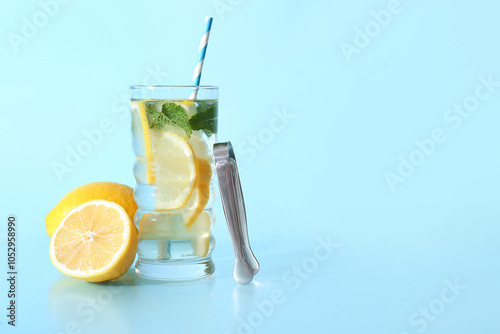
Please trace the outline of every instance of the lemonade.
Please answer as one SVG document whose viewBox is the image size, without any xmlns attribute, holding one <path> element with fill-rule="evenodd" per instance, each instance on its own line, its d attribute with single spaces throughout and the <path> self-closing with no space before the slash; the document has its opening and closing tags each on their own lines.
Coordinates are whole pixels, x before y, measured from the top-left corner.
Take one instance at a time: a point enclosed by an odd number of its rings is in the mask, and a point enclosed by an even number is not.
<svg viewBox="0 0 500 334">
<path fill-rule="evenodd" d="M 134 197 L 138 207 L 133 221 L 139 230 L 138 259 L 136 270 L 139 275 L 149 278 L 168 280 L 189 280 L 210 276 L 215 270 L 210 256 L 215 243 L 210 231 L 215 218 L 212 209 L 214 191 L 212 183 L 213 167 L 213 145 L 216 139 L 218 103 L 216 98 L 194 100 L 167 98 L 163 99 L 151 98 L 141 98 L 144 94 L 139 86 L 135 99 L 133 87 L 131 104 L 132 118 L 133 148 L 136 158 L 133 172 L 137 182 Z M 165 95 L 165 86 L 157 88 Z M 179 91 L 183 88 L 173 87 Z"/>
</svg>

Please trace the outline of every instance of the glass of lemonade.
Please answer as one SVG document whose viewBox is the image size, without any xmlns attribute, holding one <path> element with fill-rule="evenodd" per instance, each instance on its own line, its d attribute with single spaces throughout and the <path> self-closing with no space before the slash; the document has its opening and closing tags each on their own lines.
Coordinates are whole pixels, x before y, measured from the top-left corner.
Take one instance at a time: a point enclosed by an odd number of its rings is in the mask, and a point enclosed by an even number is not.
<svg viewBox="0 0 500 334">
<path fill-rule="evenodd" d="M 135 156 L 134 174 L 137 184 L 133 195 L 138 206 L 134 219 L 139 232 L 138 259 L 135 271 L 144 278 L 169 281 L 188 281 L 211 277 L 215 268 L 210 256 L 216 243 L 210 232 L 215 219 L 212 209 L 214 199 L 213 176 L 213 145 L 216 141 L 218 106 L 218 86 L 151 86 L 137 85 L 131 87 L 131 100 L 133 149 Z M 187 99 L 195 88 L 198 96 L 193 100 Z"/>
</svg>

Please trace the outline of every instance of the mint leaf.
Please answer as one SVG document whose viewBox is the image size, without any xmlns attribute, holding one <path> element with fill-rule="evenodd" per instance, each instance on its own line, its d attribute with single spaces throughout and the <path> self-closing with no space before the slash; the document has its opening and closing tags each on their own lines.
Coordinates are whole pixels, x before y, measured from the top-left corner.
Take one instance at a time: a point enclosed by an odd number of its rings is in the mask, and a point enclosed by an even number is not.
<svg viewBox="0 0 500 334">
<path fill-rule="evenodd" d="M 188 117 L 184 109 L 180 106 L 174 103 L 168 102 L 161 104 L 161 101 L 149 101 L 145 103 L 145 109 L 148 122 L 150 129 L 164 129 L 166 125 L 175 125 L 181 127 L 185 132 L 188 138 L 189 138 L 192 132 L 191 127 L 189 123 Z"/>
<path fill-rule="evenodd" d="M 152 129 L 161 129 L 166 124 L 168 124 L 168 118 L 157 108 L 158 103 L 156 102 L 146 102 L 145 105 L 146 116 L 147 116 L 149 127 Z"/>
<path fill-rule="evenodd" d="M 180 127 L 185 131 L 188 138 L 189 138 L 192 132 L 192 129 L 188 119 L 188 117 L 184 109 L 179 105 L 169 102 L 167 102 L 162 105 L 162 114 L 167 117 L 171 124 L 176 125 Z"/>
<path fill-rule="evenodd" d="M 217 132 L 217 108 L 216 102 L 209 101 L 211 102 L 198 102 L 197 113 L 190 118 L 189 121 L 192 130 L 201 130 L 209 137 L 213 134 Z"/>
</svg>

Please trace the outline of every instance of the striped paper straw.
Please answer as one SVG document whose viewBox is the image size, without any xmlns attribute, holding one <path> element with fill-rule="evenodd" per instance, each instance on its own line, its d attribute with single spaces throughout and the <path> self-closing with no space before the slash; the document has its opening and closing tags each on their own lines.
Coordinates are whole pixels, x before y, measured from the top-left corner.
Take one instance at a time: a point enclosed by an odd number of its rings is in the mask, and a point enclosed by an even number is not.
<svg viewBox="0 0 500 334">
<path fill-rule="evenodd" d="M 198 54 L 197 64 L 194 72 L 192 85 L 199 86 L 200 84 L 202 69 L 206 53 L 207 46 L 213 19 L 212 17 L 206 17 L 205 19 L 204 32 L 202 37 L 200 43 Z M 195 88 L 191 93 L 189 99 L 194 100 L 197 98 L 198 88 Z"/>
</svg>

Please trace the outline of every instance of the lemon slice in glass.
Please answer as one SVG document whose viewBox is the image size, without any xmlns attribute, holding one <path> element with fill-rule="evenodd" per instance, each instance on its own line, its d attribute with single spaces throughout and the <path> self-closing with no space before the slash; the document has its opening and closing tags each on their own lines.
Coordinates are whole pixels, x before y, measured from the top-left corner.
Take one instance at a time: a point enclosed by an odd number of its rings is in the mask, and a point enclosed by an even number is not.
<svg viewBox="0 0 500 334">
<path fill-rule="evenodd" d="M 190 198 L 184 207 L 182 211 L 182 215 L 184 223 L 187 229 L 190 229 L 198 218 L 205 208 L 209 200 L 210 196 L 210 185 L 212 173 L 212 169 L 210 164 L 206 159 L 197 158 L 198 179 L 196 187 L 193 192 Z"/>
<path fill-rule="evenodd" d="M 155 194 L 155 210 L 175 210 L 184 206 L 187 202 L 196 186 L 198 177 L 197 170 L 197 166 L 193 150 L 187 141 L 183 138 L 173 133 L 162 130 L 150 129 L 150 133 L 152 152 L 152 165 L 151 172 L 153 173 L 156 187 Z M 148 173 L 150 172 L 148 167 Z"/>
<path fill-rule="evenodd" d="M 185 99 L 181 99 L 181 100 L 172 102 L 174 103 L 181 106 L 185 111 L 188 117 L 189 118 L 193 116 L 196 112 L 196 106 L 193 100 Z"/>
</svg>

